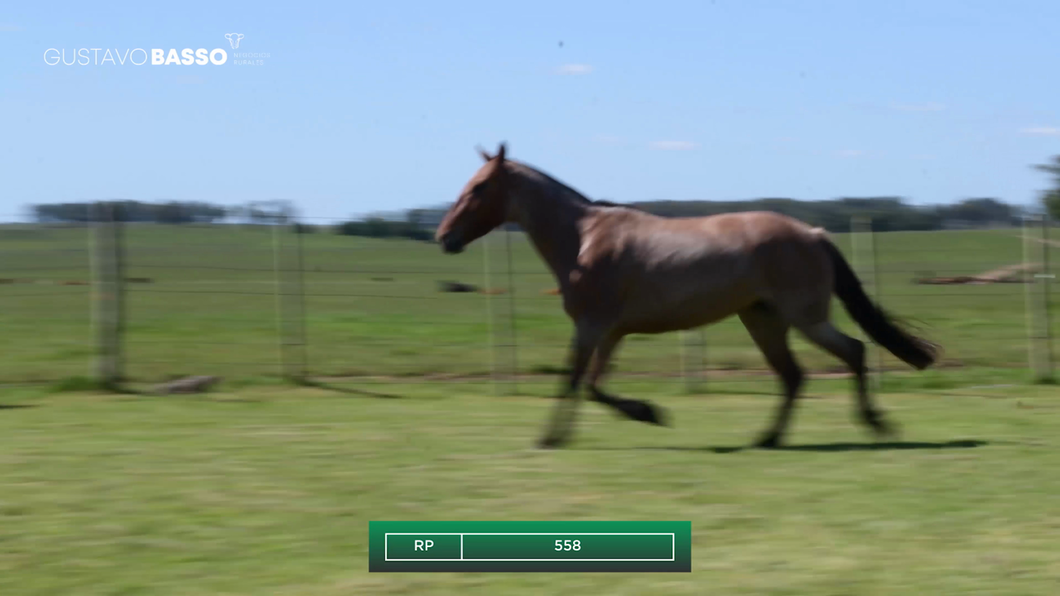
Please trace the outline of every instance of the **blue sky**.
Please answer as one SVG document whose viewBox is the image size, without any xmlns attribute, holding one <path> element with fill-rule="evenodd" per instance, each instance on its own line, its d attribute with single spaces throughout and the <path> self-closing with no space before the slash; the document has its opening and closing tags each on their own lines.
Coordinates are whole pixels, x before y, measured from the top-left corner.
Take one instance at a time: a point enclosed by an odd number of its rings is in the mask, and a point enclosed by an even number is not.
<svg viewBox="0 0 1060 596">
<path fill-rule="evenodd" d="M 1056 58 L 1057 2 L 856 2 L 731 0 L 637 3 L 639 8 L 615 2 L 492 2 L 142 3 L 106 7 L 96 2 L 11 3 L 0 12 L 0 215 L 9 220 L 31 203 L 110 198 L 200 200 L 229 204 L 278 198 L 293 200 L 306 217 L 337 218 L 374 211 L 448 203 L 481 162 L 473 147 L 507 140 L 511 156 L 545 170 L 590 196 L 618 201 L 755 198 L 769 196 L 816 199 L 895 194 L 922 204 L 988 196 L 1026 205 L 1048 184 L 1031 166 L 1060 153 L 1060 86 Z M 171 48 L 225 48 L 229 63 L 215 65 L 48 65 L 44 50 Z M 237 65 L 232 53 L 267 53 L 261 65 Z M 223 35 L 243 32 L 238 51 Z"/>
</svg>

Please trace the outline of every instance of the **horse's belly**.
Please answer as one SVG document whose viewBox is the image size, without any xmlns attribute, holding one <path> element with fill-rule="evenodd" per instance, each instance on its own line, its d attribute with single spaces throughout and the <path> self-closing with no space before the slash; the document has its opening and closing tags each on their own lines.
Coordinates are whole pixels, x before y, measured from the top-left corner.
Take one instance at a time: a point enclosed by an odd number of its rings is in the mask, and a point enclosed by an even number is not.
<svg viewBox="0 0 1060 596">
<path fill-rule="evenodd" d="M 697 292 L 682 296 L 670 296 L 663 294 L 645 295 L 625 309 L 622 327 L 627 333 L 660 333 L 693 328 L 711 324 L 732 316 L 757 301 L 757 296 L 741 288 L 731 288 L 726 292 Z"/>
</svg>

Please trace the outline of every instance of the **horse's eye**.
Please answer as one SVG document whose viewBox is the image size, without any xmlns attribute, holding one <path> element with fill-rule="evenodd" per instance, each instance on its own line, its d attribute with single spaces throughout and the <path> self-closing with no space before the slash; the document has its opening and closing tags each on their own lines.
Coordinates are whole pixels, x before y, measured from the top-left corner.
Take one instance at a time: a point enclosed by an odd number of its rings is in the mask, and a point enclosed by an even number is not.
<svg viewBox="0 0 1060 596">
<path fill-rule="evenodd" d="M 472 194 L 477 195 L 481 194 L 485 190 L 486 184 L 485 180 L 475 185 L 472 189 Z"/>
</svg>

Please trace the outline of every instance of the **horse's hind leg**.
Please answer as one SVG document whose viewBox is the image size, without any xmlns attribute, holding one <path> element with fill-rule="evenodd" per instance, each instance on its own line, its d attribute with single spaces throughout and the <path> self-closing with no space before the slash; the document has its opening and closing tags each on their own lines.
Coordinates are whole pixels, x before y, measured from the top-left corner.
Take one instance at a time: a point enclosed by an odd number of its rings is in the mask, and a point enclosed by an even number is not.
<svg viewBox="0 0 1060 596">
<path fill-rule="evenodd" d="M 772 425 L 762 436 L 756 444 L 761 447 L 773 448 L 780 445 L 787 430 L 803 379 L 803 374 L 788 345 L 788 325 L 774 308 L 763 303 L 759 303 L 738 313 L 742 322 L 770 365 L 783 381 L 785 393 Z"/>
<path fill-rule="evenodd" d="M 603 333 L 601 327 L 583 322 L 576 324 L 576 329 L 572 344 L 570 360 L 571 372 L 565 389 L 557 399 L 552 416 L 545 434 L 537 445 L 542 448 L 552 448 L 561 446 L 569 440 L 572 430 L 574 419 L 580 399 L 578 387 Z"/>
<path fill-rule="evenodd" d="M 864 342 L 840 332 L 828 320 L 811 325 L 802 325 L 798 328 L 808 339 L 846 363 L 855 375 L 858 412 L 861 420 L 879 435 L 892 434 L 896 429 L 886 421 L 881 413 L 873 404 L 867 390 Z"/>
<path fill-rule="evenodd" d="M 648 401 L 624 398 L 607 394 L 599 388 L 599 383 L 621 339 L 616 333 L 604 337 L 597 348 L 595 356 L 589 370 L 588 384 L 592 400 L 612 408 L 630 419 L 648 423 L 667 426 L 665 411 Z"/>
</svg>

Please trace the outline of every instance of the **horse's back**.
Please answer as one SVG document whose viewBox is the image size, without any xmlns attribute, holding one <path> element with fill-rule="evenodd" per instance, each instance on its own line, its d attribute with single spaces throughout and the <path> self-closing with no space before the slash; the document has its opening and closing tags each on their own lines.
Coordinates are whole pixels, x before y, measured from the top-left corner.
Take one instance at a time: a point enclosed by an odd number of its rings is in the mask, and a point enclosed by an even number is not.
<svg viewBox="0 0 1060 596">
<path fill-rule="evenodd" d="M 750 247 L 758 243 L 765 242 L 775 239 L 797 239 L 812 242 L 824 234 L 824 229 L 813 227 L 798 219 L 779 213 L 768 211 L 746 211 L 719 214 L 685 219 L 682 223 L 689 224 L 722 237 L 732 237 L 741 239 Z"/>
<path fill-rule="evenodd" d="M 821 304 L 827 305 L 831 290 L 831 266 L 821 244 L 824 232 L 793 218 L 772 212 L 738 212 L 703 217 L 662 218 L 645 214 L 631 215 L 615 214 L 614 229 L 599 235 L 611 238 L 615 252 L 614 282 L 624 287 L 627 300 L 626 315 L 640 332 L 664 331 L 680 328 L 687 323 L 706 324 L 728 317 L 757 302 L 768 302 L 798 313 L 810 313 L 816 317 Z"/>
<path fill-rule="evenodd" d="M 777 213 L 765 211 L 729 213 L 698 217 L 668 218 L 623 208 L 601 210 L 583 226 L 578 263 L 587 268 L 606 262 L 621 263 L 625 268 L 680 272 L 705 265 L 734 264 L 757 258 L 774 258 L 773 252 L 813 252 L 821 255 L 819 244 L 825 236 L 824 230 L 812 227 L 802 221 Z"/>
<path fill-rule="evenodd" d="M 613 238 L 626 240 L 622 244 L 633 244 L 648 261 L 661 256 L 667 257 L 680 256 L 693 260 L 753 253 L 761 247 L 780 244 L 816 246 L 826 234 L 822 228 L 815 228 L 795 218 L 769 211 L 727 213 L 699 217 L 665 218 L 643 213 L 632 217 L 616 218 Z"/>
</svg>

